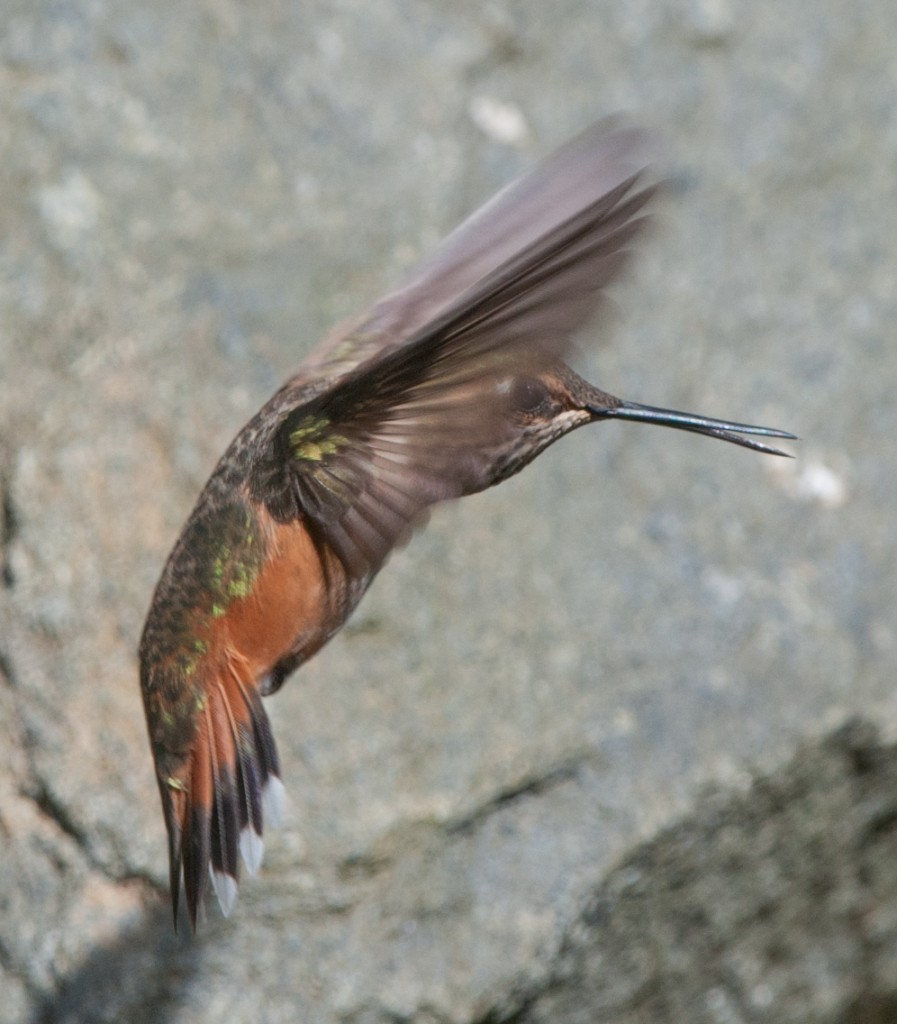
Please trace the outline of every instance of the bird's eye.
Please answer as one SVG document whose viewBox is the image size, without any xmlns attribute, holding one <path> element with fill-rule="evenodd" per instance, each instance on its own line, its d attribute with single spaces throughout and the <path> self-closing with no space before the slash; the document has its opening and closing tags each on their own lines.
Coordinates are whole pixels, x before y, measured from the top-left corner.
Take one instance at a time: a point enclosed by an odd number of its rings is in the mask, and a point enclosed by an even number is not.
<svg viewBox="0 0 897 1024">
<path fill-rule="evenodd" d="M 530 377 L 517 377 L 512 383 L 509 396 L 512 407 L 516 412 L 535 413 L 549 400 L 548 390 L 544 383 L 536 378 Z"/>
</svg>

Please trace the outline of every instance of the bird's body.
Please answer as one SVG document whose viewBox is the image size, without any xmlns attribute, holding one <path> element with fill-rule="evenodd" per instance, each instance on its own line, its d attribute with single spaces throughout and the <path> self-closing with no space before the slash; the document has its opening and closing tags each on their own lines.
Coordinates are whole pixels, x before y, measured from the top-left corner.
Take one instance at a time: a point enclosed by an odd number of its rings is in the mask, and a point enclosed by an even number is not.
<svg viewBox="0 0 897 1024">
<path fill-rule="evenodd" d="M 280 786 L 276 748 L 261 700 L 340 629 L 389 554 L 433 503 L 486 489 L 518 471 L 555 440 L 578 426 L 608 418 L 634 419 L 689 429 L 776 454 L 776 450 L 740 435 L 792 436 L 782 432 L 625 403 L 585 382 L 562 362 L 572 333 L 594 313 L 604 288 L 617 274 L 653 189 L 644 185 L 639 135 L 604 125 L 583 133 L 465 222 L 407 282 L 351 325 L 336 329 L 238 435 L 215 469 L 169 558 L 155 593 L 140 644 L 141 684 L 169 839 L 172 894 L 176 913 L 182 869 L 188 909 L 193 925 L 209 872 L 224 911 L 234 902 L 240 853 L 252 872 L 260 864 L 263 808 Z"/>
</svg>

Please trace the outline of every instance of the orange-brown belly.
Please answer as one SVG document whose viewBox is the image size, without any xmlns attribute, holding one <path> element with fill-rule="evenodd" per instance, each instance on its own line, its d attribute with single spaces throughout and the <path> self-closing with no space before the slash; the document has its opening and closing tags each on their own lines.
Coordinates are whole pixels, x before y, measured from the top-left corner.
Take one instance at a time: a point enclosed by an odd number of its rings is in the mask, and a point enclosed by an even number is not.
<svg viewBox="0 0 897 1024">
<path fill-rule="evenodd" d="M 245 660 L 253 678 L 257 681 L 285 657 L 300 654 L 302 660 L 315 652 L 333 631 L 333 605 L 319 551 L 301 524 L 279 524 L 270 519 L 266 524 L 266 557 L 250 593 L 230 603 L 221 623 L 220 640 L 226 655 L 236 655 Z"/>
</svg>

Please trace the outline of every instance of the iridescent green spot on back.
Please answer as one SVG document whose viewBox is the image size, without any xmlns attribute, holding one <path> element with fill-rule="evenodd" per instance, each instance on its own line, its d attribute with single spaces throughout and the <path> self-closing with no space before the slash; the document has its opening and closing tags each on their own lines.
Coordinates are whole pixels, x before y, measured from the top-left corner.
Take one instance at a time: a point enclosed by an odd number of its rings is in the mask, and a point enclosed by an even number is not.
<svg viewBox="0 0 897 1024">
<path fill-rule="evenodd" d="M 213 577 L 216 583 L 220 584 L 229 565 L 231 558 L 231 552 L 228 544 L 222 544 L 219 550 L 219 554 L 215 559 L 213 565 Z"/>
<path fill-rule="evenodd" d="M 248 572 L 245 564 L 241 563 L 238 567 L 238 573 L 235 579 L 230 580 L 227 586 L 227 595 L 232 598 L 245 598 L 250 592 L 255 573 Z"/>
<path fill-rule="evenodd" d="M 180 661 L 181 669 L 185 677 L 190 677 L 194 675 L 199 664 L 202 658 L 208 651 L 208 644 L 201 638 L 195 637 L 189 646 L 185 646 L 181 654 Z"/>
<path fill-rule="evenodd" d="M 195 638 L 184 661 L 183 670 L 189 677 L 195 670 L 196 664 L 207 651 L 205 630 L 212 622 L 225 616 L 231 601 L 247 598 L 262 567 L 265 555 L 264 539 L 251 506 L 242 500 L 216 508 L 198 525 L 192 540 L 195 554 L 198 587 L 196 593 L 199 600 L 188 613 L 190 631 Z"/>
</svg>

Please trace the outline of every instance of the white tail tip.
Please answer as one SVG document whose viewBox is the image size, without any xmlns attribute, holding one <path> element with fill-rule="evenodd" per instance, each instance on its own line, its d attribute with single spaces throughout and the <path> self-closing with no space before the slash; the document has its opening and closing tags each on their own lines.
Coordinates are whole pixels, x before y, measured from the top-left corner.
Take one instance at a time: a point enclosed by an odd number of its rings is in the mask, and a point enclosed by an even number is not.
<svg viewBox="0 0 897 1024">
<path fill-rule="evenodd" d="M 210 866 L 210 872 L 213 889 L 224 917 L 229 917 L 236 901 L 238 890 L 237 880 L 230 875 L 216 870 Z"/>
<path fill-rule="evenodd" d="M 286 800 L 286 790 L 280 779 L 274 775 L 270 775 L 264 785 L 262 794 L 263 800 L 263 807 L 265 816 L 272 826 L 278 828 L 282 825 L 283 811 Z"/>
<path fill-rule="evenodd" d="M 240 853 L 250 875 L 253 876 L 257 874 L 262 862 L 264 849 L 264 843 L 262 838 L 251 826 L 247 826 L 240 832 L 239 843 Z"/>
</svg>

